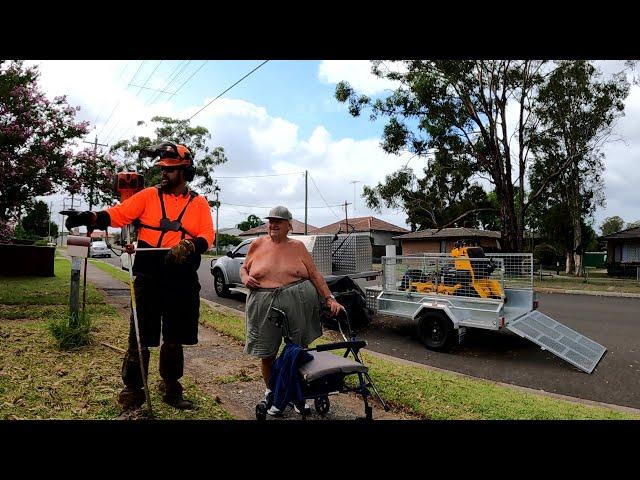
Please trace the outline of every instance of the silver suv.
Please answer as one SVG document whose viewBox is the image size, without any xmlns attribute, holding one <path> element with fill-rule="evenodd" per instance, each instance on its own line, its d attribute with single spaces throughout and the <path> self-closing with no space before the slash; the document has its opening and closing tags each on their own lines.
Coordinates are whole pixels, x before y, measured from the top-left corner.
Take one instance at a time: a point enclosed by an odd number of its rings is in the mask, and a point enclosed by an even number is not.
<svg viewBox="0 0 640 480">
<path fill-rule="evenodd" d="M 226 256 L 221 257 L 216 260 L 211 260 L 211 273 L 214 278 L 214 287 L 216 294 L 220 297 L 228 297 L 230 293 L 228 289 L 238 286 L 242 286 L 239 270 L 244 262 L 251 243 L 257 236 L 243 241 L 231 251 L 227 252 Z"/>
</svg>

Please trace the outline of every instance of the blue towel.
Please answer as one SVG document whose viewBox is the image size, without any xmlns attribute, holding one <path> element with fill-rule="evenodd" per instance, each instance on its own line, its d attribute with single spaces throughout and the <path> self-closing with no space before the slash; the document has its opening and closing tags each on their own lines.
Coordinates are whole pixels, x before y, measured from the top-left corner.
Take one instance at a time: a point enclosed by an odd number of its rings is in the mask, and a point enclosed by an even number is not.
<svg viewBox="0 0 640 480">
<path fill-rule="evenodd" d="M 273 392 L 273 405 L 281 411 L 286 407 L 289 402 L 297 402 L 303 400 L 302 384 L 298 369 L 303 364 L 313 359 L 311 354 L 295 343 L 287 343 L 281 354 L 274 363 L 269 383 L 270 387 Z"/>
</svg>

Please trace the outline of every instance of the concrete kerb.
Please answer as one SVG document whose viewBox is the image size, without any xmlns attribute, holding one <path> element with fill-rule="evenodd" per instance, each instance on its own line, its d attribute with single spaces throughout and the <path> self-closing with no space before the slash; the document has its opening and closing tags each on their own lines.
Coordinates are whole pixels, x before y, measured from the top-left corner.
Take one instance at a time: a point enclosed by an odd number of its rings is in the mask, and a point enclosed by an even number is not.
<svg viewBox="0 0 640 480">
<path fill-rule="evenodd" d="M 580 290 L 575 290 L 557 289 L 542 287 L 535 287 L 534 292 L 547 293 L 573 294 L 580 295 L 603 296 L 615 297 L 634 298 L 640 298 L 640 294 L 623 292 L 590 291 Z"/>
</svg>

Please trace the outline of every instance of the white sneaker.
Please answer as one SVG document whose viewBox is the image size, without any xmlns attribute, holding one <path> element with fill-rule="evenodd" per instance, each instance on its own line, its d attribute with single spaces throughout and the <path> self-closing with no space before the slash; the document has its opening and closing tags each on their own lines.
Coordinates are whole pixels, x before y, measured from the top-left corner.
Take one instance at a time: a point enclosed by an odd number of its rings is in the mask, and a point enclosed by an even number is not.
<svg viewBox="0 0 640 480">
<path fill-rule="evenodd" d="M 302 402 L 298 402 L 294 403 L 294 411 L 299 414 L 301 414 L 308 415 L 311 413 L 311 407 L 304 401 Z"/>
<path fill-rule="evenodd" d="M 270 405 L 272 406 L 267 410 L 267 414 L 274 417 L 278 417 L 282 416 L 283 412 L 274 405 Z"/>
<path fill-rule="evenodd" d="M 271 406 L 271 405 L 273 402 L 273 394 L 271 390 L 270 389 L 266 389 L 268 390 L 265 390 L 265 396 L 263 401 L 265 402 L 267 406 Z"/>
</svg>

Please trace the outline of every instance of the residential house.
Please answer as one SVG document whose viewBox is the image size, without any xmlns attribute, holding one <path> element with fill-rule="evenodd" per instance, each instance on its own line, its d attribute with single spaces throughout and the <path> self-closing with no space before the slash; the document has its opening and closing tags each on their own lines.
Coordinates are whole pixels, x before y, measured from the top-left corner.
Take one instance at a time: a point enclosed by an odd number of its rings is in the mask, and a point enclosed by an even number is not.
<svg viewBox="0 0 640 480">
<path fill-rule="evenodd" d="M 351 233 L 353 235 L 365 235 L 370 237 L 372 244 L 372 254 L 374 259 L 378 259 L 385 255 L 385 249 L 387 245 L 393 245 L 400 246 L 399 241 L 393 239 L 400 233 L 408 233 L 410 230 L 392 224 L 372 216 L 350 218 L 318 228 L 310 232 L 312 234 L 337 234 L 340 236 Z"/>
<path fill-rule="evenodd" d="M 457 241 L 463 241 L 468 245 L 480 246 L 487 252 L 495 252 L 500 251 L 500 232 L 466 228 L 460 228 L 428 229 L 421 230 L 403 235 L 392 237 L 396 240 L 400 241 L 403 255 L 407 255 L 417 253 L 449 253 Z"/>
<path fill-rule="evenodd" d="M 623 276 L 636 278 L 640 267 L 640 227 L 632 227 L 601 238 L 607 242 L 607 270 L 610 275 Z"/>
<path fill-rule="evenodd" d="M 239 236 L 244 238 L 249 237 L 253 237 L 267 234 L 267 223 L 263 224 L 263 225 L 250 229 L 239 234 Z M 295 219 L 291 220 L 293 231 L 289 232 L 290 235 L 305 235 L 305 224 Z M 307 230 L 308 234 L 312 234 L 312 230 L 318 228 L 307 223 Z"/>
</svg>

